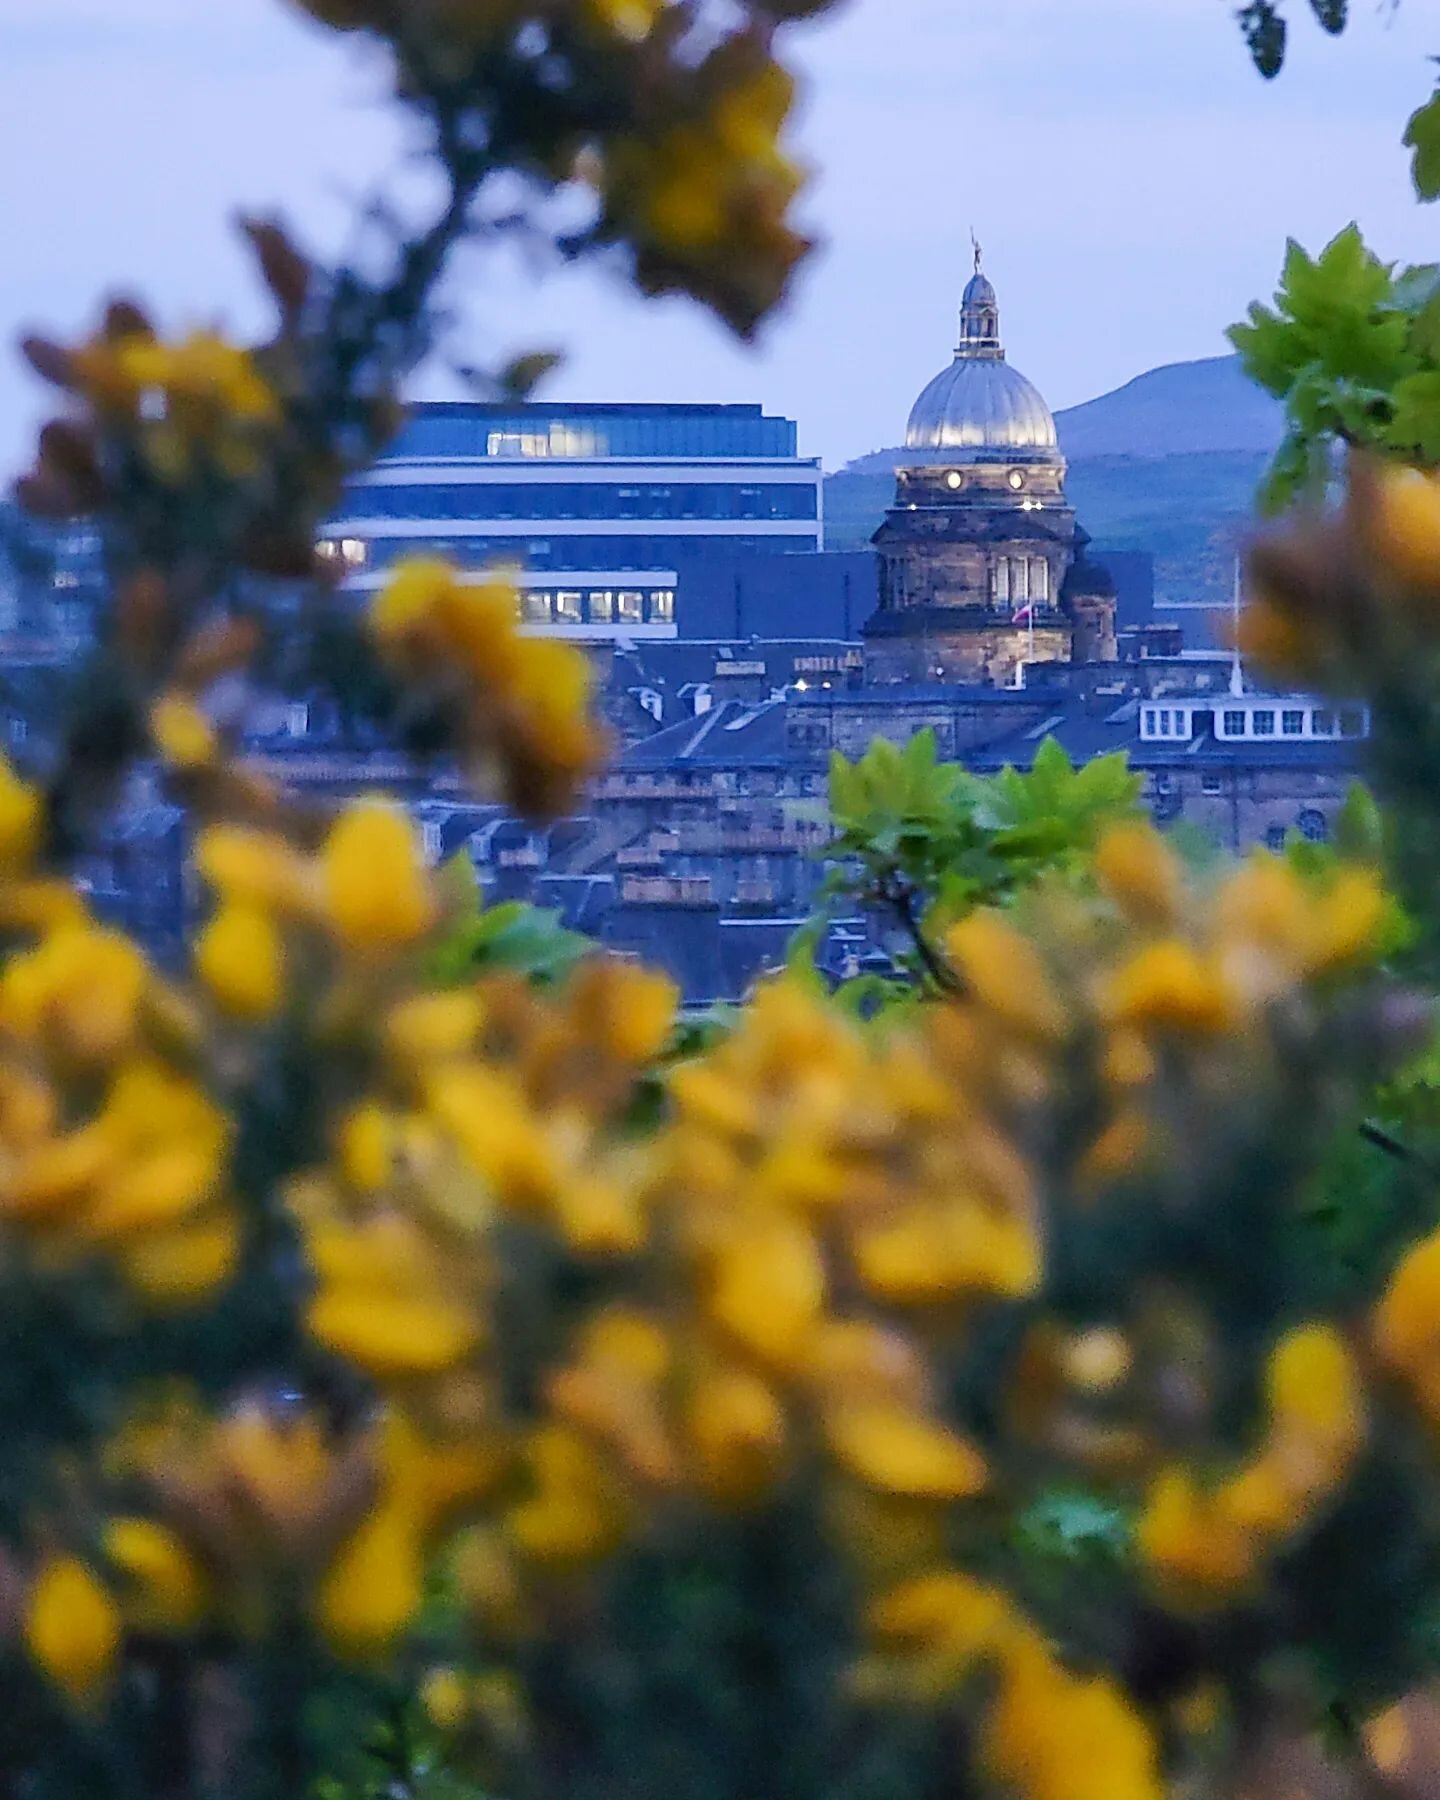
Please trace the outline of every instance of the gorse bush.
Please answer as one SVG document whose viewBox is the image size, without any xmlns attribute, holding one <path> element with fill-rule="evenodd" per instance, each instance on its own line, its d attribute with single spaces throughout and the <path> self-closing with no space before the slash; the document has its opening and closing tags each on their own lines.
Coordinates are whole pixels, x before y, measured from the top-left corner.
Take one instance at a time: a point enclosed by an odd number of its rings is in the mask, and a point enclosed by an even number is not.
<svg viewBox="0 0 1440 1800">
<path fill-rule="evenodd" d="M 688 292 L 745 333 L 777 302 L 806 244 L 790 219 L 801 176 L 779 144 L 792 87 L 774 53 L 804 0 L 308 0 L 319 24 L 388 43 L 397 92 L 447 180 L 434 221 L 408 234 L 380 207 L 366 261 L 314 269 L 274 222 L 246 226 L 278 315 L 265 344 L 164 334 L 134 301 L 113 302 L 92 339 L 27 347 L 61 399 L 21 493 L 32 510 L 99 521 L 113 600 L 53 751 L 0 775 L 0 1634 L 5 1790 L 31 1798 L 497 1795 L 512 1800 L 883 1800 L 997 1793 L 1039 1800 L 1431 1791 L 1440 1563 L 1440 1282 L 1433 1060 L 1440 722 L 1440 485 L 1395 463 L 1354 464 L 1347 503 L 1257 547 L 1250 637 L 1271 665 L 1371 704 L 1374 809 L 1357 799 L 1342 849 L 1188 867 L 1140 815 L 1135 780 L 1113 760 L 1076 772 L 1051 747 L 1030 774 L 977 783 L 922 740 L 833 769 L 836 879 L 905 934 L 894 980 L 832 995 L 804 956 L 733 1016 L 685 1025 L 666 978 L 595 954 L 542 916 L 483 910 L 454 869 L 428 870 L 404 811 L 378 794 L 330 809 L 247 768 L 208 701 L 234 675 L 331 693 L 347 715 L 536 817 L 563 813 L 606 752 L 578 651 L 518 633 L 513 586 L 415 560 L 359 607 L 314 553 L 318 523 L 399 419 L 398 385 L 435 339 L 434 287 L 456 242 L 561 230 L 565 254 L 625 257 L 642 290 Z M 188 811 L 206 910 L 185 969 L 161 969 L 93 914 L 69 874 L 146 763 Z M 495 392 L 521 392 L 543 358 L 492 372 Z M 1313 276 L 1354 282 L 1351 249 Z"/>
</svg>

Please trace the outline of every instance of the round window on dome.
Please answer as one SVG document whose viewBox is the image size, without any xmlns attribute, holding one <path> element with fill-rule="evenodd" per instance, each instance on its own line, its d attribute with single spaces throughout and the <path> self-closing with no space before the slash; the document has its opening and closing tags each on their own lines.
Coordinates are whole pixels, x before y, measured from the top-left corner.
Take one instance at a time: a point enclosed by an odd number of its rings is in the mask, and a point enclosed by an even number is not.
<svg viewBox="0 0 1440 1800">
<path fill-rule="evenodd" d="M 946 484 L 952 491 L 960 489 L 964 482 L 964 475 L 959 470 L 950 470 L 946 476 Z"/>
<path fill-rule="evenodd" d="M 1026 483 L 1026 477 L 1023 471 L 1017 468 L 1013 468 L 1008 472 L 1007 479 L 1010 489 L 1017 491 L 1023 489 Z"/>
</svg>

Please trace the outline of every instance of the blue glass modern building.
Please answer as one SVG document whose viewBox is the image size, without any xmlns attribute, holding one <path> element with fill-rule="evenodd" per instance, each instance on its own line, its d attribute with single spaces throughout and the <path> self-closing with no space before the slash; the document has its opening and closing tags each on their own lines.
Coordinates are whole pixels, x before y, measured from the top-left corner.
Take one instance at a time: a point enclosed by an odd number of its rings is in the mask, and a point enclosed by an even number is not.
<svg viewBox="0 0 1440 1800">
<path fill-rule="evenodd" d="M 739 552 L 769 555 L 818 551 L 823 545 L 823 479 L 818 461 L 798 458 L 796 424 L 748 405 L 580 405 L 437 403 L 417 406 L 387 455 L 348 491 L 342 514 L 330 526 L 321 552 L 344 561 L 353 587 L 376 587 L 398 556 L 436 552 L 477 573 L 501 564 L 520 570 L 523 616 L 533 628 L 589 640 L 676 636 L 677 609 L 684 609 L 684 568 Z"/>
</svg>

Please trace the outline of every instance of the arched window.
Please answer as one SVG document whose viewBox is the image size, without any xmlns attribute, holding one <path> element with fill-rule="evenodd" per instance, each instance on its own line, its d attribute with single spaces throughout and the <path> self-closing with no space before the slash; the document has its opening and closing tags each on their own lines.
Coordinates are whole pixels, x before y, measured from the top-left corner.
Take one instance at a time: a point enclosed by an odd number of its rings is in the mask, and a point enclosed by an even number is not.
<svg viewBox="0 0 1440 1800">
<path fill-rule="evenodd" d="M 1297 823 L 1301 834 L 1307 841 L 1318 844 L 1328 842 L 1330 833 L 1328 823 L 1323 813 L 1317 809 L 1308 808 L 1300 812 Z"/>
</svg>

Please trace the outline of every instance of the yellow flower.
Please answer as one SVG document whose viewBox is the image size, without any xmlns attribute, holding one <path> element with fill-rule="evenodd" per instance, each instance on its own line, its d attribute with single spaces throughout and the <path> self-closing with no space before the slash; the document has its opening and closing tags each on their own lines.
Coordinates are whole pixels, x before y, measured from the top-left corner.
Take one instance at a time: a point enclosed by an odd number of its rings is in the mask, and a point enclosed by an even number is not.
<svg viewBox="0 0 1440 1800">
<path fill-rule="evenodd" d="M 102 1542 L 108 1562 L 126 1579 L 124 1606 L 128 1617 L 143 1630 L 187 1630 L 199 1621 L 208 1601 L 205 1575 L 181 1540 L 166 1527 L 143 1518 L 116 1518 L 106 1525 Z"/>
<path fill-rule="evenodd" d="M 88 1236 L 101 1241 L 173 1226 L 198 1210 L 213 1194 L 221 1174 L 220 1161 L 211 1146 L 178 1140 L 126 1164 L 99 1185 L 83 1222 Z"/>
<path fill-rule="evenodd" d="M 661 1052 L 671 1035 L 680 995 L 674 982 L 662 973 L 611 959 L 595 959 L 576 973 L 569 995 L 579 1029 L 619 1061 L 635 1065 L 647 1063 Z"/>
<path fill-rule="evenodd" d="M 1299 1439 L 1308 1453 L 1318 1458 L 1326 1471 L 1336 1475 L 1351 1458 L 1363 1439 L 1365 1414 L 1363 1391 L 1355 1359 L 1338 1332 L 1328 1325 L 1309 1325 L 1289 1332 L 1273 1350 L 1267 1370 L 1267 1387 L 1274 1432 L 1287 1439 Z"/>
<path fill-rule="evenodd" d="M 193 952 L 196 971 L 217 1004 L 226 1012 L 248 1022 L 260 1022 L 272 1016 L 280 1004 L 284 990 L 284 955 L 280 935 L 269 912 L 245 902 L 229 902 L 221 906 L 202 932 Z"/>
<path fill-rule="evenodd" d="M 149 720 L 151 737 L 162 760 L 171 767 L 180 770 L 193 770 L 207 766 L 215 760 L 218 747 L 217 735 L 211 722 L 193 700 L 183 694 L 173 693 L 164 696 L 152 706 Z"/>
<path fill-rule="evenodd" d="M 423 1600 L 424 1560 L 416 1522 L 398 1507 L 383 1505 L 364 1521 L 340 1551 L 326 1574 L 317 1599 L 317 1615 L 322 1631 L 339 1651 L 354 1658 L 382 1655 L 415 1619 Z"/>
<path fill-rule="evenodd" d="M 441 558 L 406 557 L 397 562 L 384 586 L 375 597 L 370 608 L 370 624 L 383 643 L 402 637 L 419 625 L 433 621 L 442 604 L 455 593 L 459 581 L 454 567 Z"/>
<path fill-rule="evenodd" d="M 709 1302 L 710 1317 L 742 1346 L 767 1364 L 782 1368 L 795 1368 L 802 1356 L 808 1336 L 821 1315 L 825 1294 L 825 1271 L 812 1231 L 797 1221 L 778 1216 L 757 1221 L 753 1227 L 733 1237 L 717 1253 L 713 1268 Z"/>
<path fill-rule="evenodd" d="M 109 1593 L 89 1566 L 74 1556 L 53 1557 L 40 1568 L 29 1595 L 24 1620 L 25 1643 L 32 1659 L 76 1704 L 97 1699 L 108 1684 L 120 1652 L 122 1631 L 119 1612 Z"/>
<path fill-rule="evenodd" d="M 119 932 L 88 925 L 66 926 L 54 931 L 32 950 L 12 959 L 0 980 L 0 1025 L 25 1039 L 54 1038 L 58 1049 L 86 1060 L 103 1061 L 123 1050 L 136 1033 L 140 1006 L 150 977 L 140 950 Z"/>
<path fill-rule="evenodd" d="M 1440 484 L 1431 474 L 1387 464 L 1380 467 L 1374 489 L 1375 513 L 1369 524 L 1373 550 L 1389 575 L 1405 587 L 1426 592 L 1440 589 Z"/>
<path fill-rule="evenodd" d="M 338 1136 L 338 1152 L 340 1165 L 346 1180 L 362 1193 L 376 1192 L 388 1184 L 393 1170 L 397 1132 L 393 1117 L 378 1103 L 371 1101 L 358 1106 L 342 1121 Z"/>
<path fill-rule="evenodd" d="M 976 910 L 951 929 L 945 939 L 946 951 L 964 982 L 983 1007 L 1020 1035 L 1047 1042 L 1060 1038 L 1066 1030 L 1067 1018 L 1041 957 L 1029 940 L 992 910 Z"/>
<path fill-rule="evenodd" d="M 172 404 L 196 406 L 227 412 L 242 420 L 270 422 L 279 416 L 279 401 L 260 375 L 250 354 L 212 332 L 198 331 L 177 344 L 169 345 L 138 337 L 125 340 L 121 354 L 128 378 L 140 389 L 160 390 Z"/>
<path fill-rule="evenodd" d="M 1143 947 L 1112 977 L 1106 997 L 1108 1015 L 1113 1023 L 1211 1036 L 1232 1029 L 1238 1019 L 1235 999 L 1220 970 L 1179 939 L 1169 939 Z"/>
<path fill-rule="evenodd" d="M 1013 1626 L 1013 1610 L 1006 1595 L 955 1569 L 930 1570 L 899 1583 L 870 1605 L 866 1618 L 867 1629 L 885 1652 L 903 1660 L 908 1685 L 921 1699 L 938 1699 L 963 1679 L 978 1662 L 1008 1642 Z"/>
<path fill-rule="evenodd" d="M 393 1008 L 385 1021 L 386 1046 L 401 1069 L 412 1073 L 416 1065 L 457 1056 L 472 1048 L 485 1013 L 479 996 L 471 991 L 414 994 Z"/>
<path fill-rule="evenodd" d="M 1386 917 L 1387 901 L 1378 876 L 1372 871 L 1346 867 L 1339 872 L 1329 887 L 1311 902 L 1306 964 L 1308 971 L 1317 973 L 1343 966 L 1376 952 L 1378 935 Z"/>
<path fill-rule="evenodd" d="M 383 801 L 370 798 L 350 805 L 333 826 L 322 851 L 322 875 L 327 914 L 336 934 L 349 949 L 361 955 L 386 955 L 415 942 L 432 924 L 436 908 L 413 828 L 402 812 Z"/>
<path fill-rule="evenodd" d="M 669 0 L 586 0 L 588 11 L 602 27 L 618 36 L 633 42 L 640 42 L 649 35 L 657 20 L 669 4 Z"/>
<path fill-rule="evenodd" d="M 196 867 L 203 878 L 224 901 L 246 904 L 264 910 L 294 911 L 304 906 L 306 898 L 305 870 L 291 845 L 278 834 L 236 825 L 213 825 L 200 832 L 196 847 Z"/>
<path fill-rule="evenodd" d="M 420 1690 L 421 1703 L 430 1721 L 442 1731 L 456 1732 L 473 1716 L 474 1706 L 472 1685 L 462 1673 L 451 1667 L 431 1671 L 423 1680 Z"/>
<path fill-rule="evenodd" d="M 476 1341 L 479 1323 L 453 1294 L 444 1264 L 411 1219 L 391 1212 L 351 1224 L 321 1221 L 307 1232 L 307 1244 L 319 1284 L 307 1312 L 307 1326 L 316 1340 L 380 1377 L 432 1373 L 451 1367 L 463 1358 Z"/>
<path fill-rule="evenodd" d="M 1219 1603 L 1254 1580 L 1260 1547 L 1254 1534 L 1201 1494 L 1189 1472 L 1177 1468 L 1162 1473 L 1153 1484 L 1137 1527 L 1136 1542 L 1142 1556 L 1152 1569 L 1183 1596 L 1199 1603 Z"/>
<path fill-rule="evenodd" d="M 1368 1721 L 1362 1730 L 1365 1748 L 1373 1765 L 1382 1775 L 1400 1778 L 1408 1772 L 1416 1753 L 1415 1736 L 1410 1726 L 1404 1701 L 1391 1706 Z"/>
<path fill-rule="evenodd" d="M 1084 1679 L 1070 1675 L 1038 1639 L 1021 1640 L 1004 1658 L 999 1692 L 987 1722 L 983 1752 L 989 1769 L 1027 1800 L 1163 1800 L 1165 1792 L 1154 1735 L 1115 1682 L 1103 1677 Z"/>
<path fill-rule="evenodd" d="M 40 1141 L 34 1145 L 0 1185 L 0 1206 L 13 1217 L 41 1223 L 59 1214 L 72 1212 L 103 1175 L 114 1168 L 118 1153 L 112 1136 L 93 1122 L 63 1136 Z"/>
<path fill-rule="evenodd" d="M 1440 1232 L 1436 1232 L 1413 1247 L 1401 1261 L 1375 1313 L 1374 1332 L 1376 1347 L 1385 1361 L 1417 1382 L 1432 1414 L 1440 1397 Z"/>
<path fill-rule="evenodd" d="M 578 1430 L 566 1424 L 553 1423 L 540 1426 L 531 1438 L 526 1457 L 532 1486 L 532 1494 L 509 1511 L 506 1529 L 521 1552 L 539 1563 L 564 1566 L 587 1562 L 609 1550 L 615 1543 L 621 1521 L 607 1474 L 596 1453 Z"/>
<path fill-rule="evenodd" d="M 839 1463 L 867 1484 L 888 1493 L 919 1499 L 951 1500 L 971 1497 L 983 1491 L 989 1477 L 981 1454 L 947 1427 L 891 1404 L 840 1404 L 827 1416 L 826 1429 L 830 1446 Z"/>
<path fill-rule="evenodd" d="M 1077 1172 L 1082 1185 L 1099 1188 L 1133 1175 L 1143 1168 L 1152 1144 L 1150 1124 L 1144 1113 L 1133 1105 L 1117 1113 L 1090 1145 L 1081 1160 Z"/>
<path fill-rule="evenodd" d="M 121 1268 L 129 1284 L 156 1310 L 183 1307 L 203 1298 L 231 1279 L 239 1265 L 241 1242 L 238 1222 L 229 1207 L 222 1207 L 195 1221 L 168 1231 L 147 1233 L 125 1245 L 120 1253 Z"/>
<path fill-rule="evenodd" d="M 8 759 L 0 754 L 0 873 L 11 877 L 25 873 L 33 862 L 43 827 L 43 807 L 39 791 L 21 780 Z"/>
<path fill-rule="evenodd" d="M 1143 925 L 1167 925 L 1175 918 L 1180 898 L 1180 870 L 1175 858 L 1158 833 L 1148 824 L 1127 822 L 1112 825 L 1105 831 L 1095 849 L 1095 870 L 1102 887 L 1125 913 Z"/>
<path fill-rule="evenodd" d="M 689 1398 L 686 1417 L 687 1432 L 699 1482 L 710 1495 L 724 1503 L 741 1505 L 767 1490 L 776 1479 L 786 1444 L 785 1411 L 772 1389 L 754 1373 L 729 1366 L 702 1374 Z"/>
</svg>

